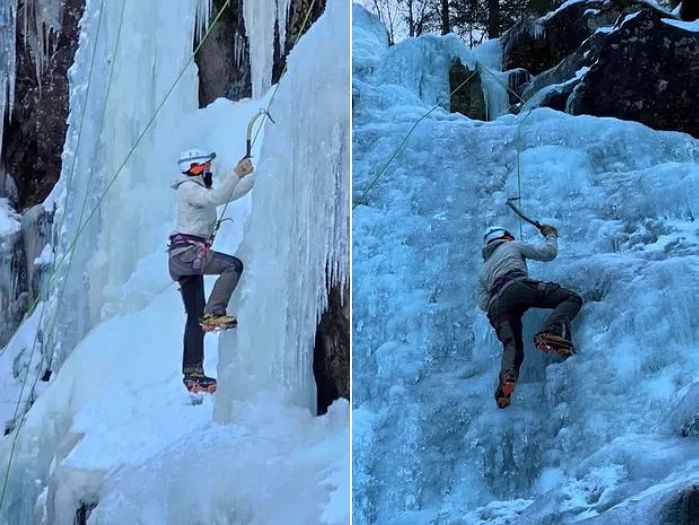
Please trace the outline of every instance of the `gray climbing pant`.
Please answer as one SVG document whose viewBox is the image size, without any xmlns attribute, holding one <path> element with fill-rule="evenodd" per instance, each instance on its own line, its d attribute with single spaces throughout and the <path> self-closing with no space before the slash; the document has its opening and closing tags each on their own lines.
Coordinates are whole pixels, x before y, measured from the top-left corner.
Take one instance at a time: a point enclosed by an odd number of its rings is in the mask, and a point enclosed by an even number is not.
<svg viewBox="0 0 699 525">
<path fill-rule="evenodd" d="M 184 374 L 202 369 L 204 353 L 204 333 L 201 328 L 200 323 L 204 313 L 222 314 L 226 312 L 226 307 L 243 271 L 243 263 L 238 258 L 209 250 L 207 254 L 200 245 L 192 245 L 185 248 L 175 248 L 170 251 L 169 270 L 172 279 L 178 281 L 187 317 L 184 336 L 183 367 Z M 220 275 L 215 284 L 208 302 L 205 299 L 203 275 Z"/>
<path fill-rule="evenodd" d="M 582 305 L 582 299 L 578 294 L 555 283 L 538 281 L 530 279 L 520 279 L 508 284 L 489 306 L 488 317 L 496 332 L 498 339 L 504 346 L 500 374 L 507 372 L 514 373 L 517 377 L 524 357 L 522 334 L 522 317 L 529 308 L 545 308 L 553 310 L 542 326 L 540 332 L 555 334 L 570 340 L 570 323 L 578 313 Z"/>
<path fill-rule="evenodd" d="M 172 279 L 179 282 L 184 277 L 200 275 L 220 275 L 216 282 L 202 313 L 215 314 L 225 314 L 227 306 L 231 296 L 237 285 L 243 270 L 243 263 L 238 258 L 211 250 L 206 251 L 198 245 L 192 245 L 183 250 L 171 250 L 169 260 L 169 269 Z"/>
</svg>

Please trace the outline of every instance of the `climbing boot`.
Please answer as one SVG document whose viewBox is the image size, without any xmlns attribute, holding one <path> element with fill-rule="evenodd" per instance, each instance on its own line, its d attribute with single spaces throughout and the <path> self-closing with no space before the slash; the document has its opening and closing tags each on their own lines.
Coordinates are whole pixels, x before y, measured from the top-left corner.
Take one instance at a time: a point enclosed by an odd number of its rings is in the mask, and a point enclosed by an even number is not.
<svg viewBox="0 0 699 525">
<path fill-rule="evenodd" d="M 195 370 L 184 373 L 183 383 L 190 393 L 194 393 L 207 392 L 211 394 L 215 393 L 217 386 L 216 379 L 206 376 L 202 370 Z"/>
<path fill-rule="evenodd" d="M 511 396 L 514 391 L 516 385 L 517 377 L 512 371 L 504 372 L 500 377 L 500 382 L 495 394 L 495 398 L 498 408 L 503 409 L 509 407 L 511 400 Z"/>
<path fill-rule="evenodd" d="M 232 329 L 237 326 L 237 321 L 235 317 L 224 314 L 204 314 L 203 318 L 200 324 L 204 332 L 220 331 Z"/>
<path fill-rule="evenodd" d="M 540 350 L 547 353 L 552 351 L 564 359 L 565 359 L 571 356 L 575 353 L 573 345 L 570 341 L 558 335 L 544 332 L 541 332 L 534 337 L 534 345 Z"/>
</svg>

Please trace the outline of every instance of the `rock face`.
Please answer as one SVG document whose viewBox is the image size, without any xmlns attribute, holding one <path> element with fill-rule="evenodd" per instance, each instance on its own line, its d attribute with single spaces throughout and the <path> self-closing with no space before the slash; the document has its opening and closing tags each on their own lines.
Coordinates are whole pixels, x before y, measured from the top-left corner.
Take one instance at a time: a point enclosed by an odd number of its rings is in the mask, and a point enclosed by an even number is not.
<svg viewBox="0 0 699 525">
<path fill-rule="evenodd" d="M 219 21 L 207 38 L 195 58 L 198 67 L 199 77 L 199 102 L 201 107 L 206 106 L 217 98 L 223 96 L 232 100 L 237 100 L 251 96 L 252 92 L 249 48 L 247 40 L 243 15 L 243 0 L 231 2 L 228 8 L 223 12 Z M 225 4 L 225 0 L 214 0 L 213 5 L 213 13 L 218 13 Z"/>
<path fill-rule="evenodd" d="M 84 10 L 85 0 L 64 0 L 61 30 L 57 35 L 52 34 L 48 59 L 40 74 L 32 44 L 31 24 L 18 23 L 16 100 L 12 112 L 12 117 L 5 127 L 2 152 L 2 159 L 8 171 L 14 175 L 18 190 L 19 210 L 23 210 L 44 200 L 60 176 L 62 152 L 67 128 L 68 104 L 68 68 L 72 65 L 79 35 L 78 24 Z M 24 16 L 25 2 L 17 16 L 20 21 Z"/>
<path fill-rule="evenodd" d="M 544 106 L 574 114 L 585 114 L 637 121 L 659 130 L 676 130 L 699 136 L 699 116 L 694 108 L 694 96 L 699 90 L 699 33 L 686 26 L 672 25 L 672 15 L 648 4 L 634 0 L 588 0 L 567 5 L 538 20 L 525 19 L 519 22 L 504 37 L 503 65 L 511 70 L 510 79 L 530 107 Z M 532 76 L 523 82 L 525 73 Z"/>
<path fill-rule="evenodd" d="M 635 120 L 658 130 L 679 130 L 699 138 L 699 113 L 697 109 L 697 94 L 699 90 L 699 32 L 694 32 L 668 24 L 651 12 L 645 10 L 628 19 L 607 38 L 597 60 L 572 94 L 568 111 L 573 114 L 588 114 L 598 116 L 611 116 L 626 120 Z"/>
<path fill-rule="evenodd" d="M 278 81 L 286 65 L 286 57 L 294 45 L 304 24 L 304 19 L 308 16 L 305 27 L 305 31 L 311 26 L 313 22 L 319 18 L 325 10 L 326 0 L 291 0 L 289 8 L 286 31 L 286 39 L 285 52 L 281 53 L 279 46 L 275 44 L 273 75 L 273 83 Z M 275 33 L 278 35 L 278 28 Z"/>
<path fill-rule="evenodd" d="M 449 74 L 450 91 L 453 93 L 450 99 L 450 112 L 458 112 L 472 119 L 483 120 L 487 120 L 487 115 L 485 101 L 481 84 L 480 74 L 476 73 L 474 77 L 468 82 L 468 85 L 454 93 L 453 92 L 474 73 L 464 66 L 461 62 L 457 60 L 450 69 Z"/>
<path fill-rule="evenodd" d="M 317 400 L 318 414 L 324 414 L 331 403 L 341 397 L 349 400 L 350 390 L 350 328 L 349 315 L 350 306 L 349 287 L 336 285 L 330 289 L 328 310 L 323 314 L 316 333 L 313 368 L 317 387 Z"/>
<path fill-rule="evenodd" d="M 252 95 L 249 44 L 247 38 L 243 13 L 243 0 L 233 0 L 209 35 L 195 58 L 198 68 L 200 82 L 199 93 L 199 103 L 202 108 L 219 97 L 225 97 L 235 101 Z M 289 7 L 285 49 L 283 54 L 278 43 L 279 28 L 277 23 L 275 31 L 273 82 L 277 83 L 286 64 L 286 57 L 297 39 L 305 18 L 312 4 L 312 9 L 306 24 L 306 30 L 323 13 L 327 0 L 292 0 Z M 226 0 L 213 0 L 213 13 L 218 13 L 225 4 Z"/>
</svg>

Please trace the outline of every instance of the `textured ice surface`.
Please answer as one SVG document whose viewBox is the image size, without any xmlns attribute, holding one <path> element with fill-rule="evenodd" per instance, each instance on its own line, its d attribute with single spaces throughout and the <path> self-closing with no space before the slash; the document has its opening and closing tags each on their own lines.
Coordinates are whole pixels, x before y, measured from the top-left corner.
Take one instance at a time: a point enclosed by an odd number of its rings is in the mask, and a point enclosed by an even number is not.
<svg viewBox="0 0 699 525">
<path fill-rule="evenodd" d="M 249 196 L 229 206 L 214 249 L 236 254 L 244 235 L 249 236 L 241 253 L 246 265 L 240 291 L 241 337 L 260 339 L 247 346 L 207 335 L 206 372 L 214 373 L 219 360 L 240 359 L 246 366 L 266 372 L 255 381 L 254 396 L 225 397 L 226 382 L 237 380 L 239 371 L 226 369 L 221 378 L 225 426 L 213 423 L 214 403 L 209 398 L 199 407 L 188 405 L 180 374 L 184 314 L 177 288 L 167 273 L 166 237 L 174 228 L 175 159 L 184 148 L 207 147 L 217 151 L 215 182 L 228 175 L 243 154 L 248 120 L 269 102 L 269 96 L 235 103 L 222 99 L 198 110 L 196 69 L 190 65 L 148 132 L 140 136 L 191 55 L 198 5 L 187 0 L 141 5 L 130 2 L 87 1 L 76 62 L 71 69 L 71 110 L 61 178 L 44 205 L 58 207 L 55 225 L 57 274 L 49 290 L 47 304 L 39 304 L 0 355 L 5 401 L 13 411 L 26 371 L 26 386 L 21 402 L 38 397 L 19 432 L 0 440 L 2 473 L 13 456 L 0 524 L 72 524 L 80 502 L 104 502 L 91 522 L 106 523 L 194 523 L 275 523 L 288 512 L 298 512 L 285 522 L 340 524 L 349 522 L 349 417 L 347 403 L 337 402 L 326 417 L 313 418 L 309 366 L 316 321 L 325 305 L 326 273 L 341 282 L 347 275 L 348 127 L 346 97 L 350 66 L 336 57 L 347 56 L 347 1 L 333 0 L 290 57 L 289 69 L 272 108 L 278 125 L 262 131 L 254 149 L 257 183 L 254 200 Z M 300 93 L 311 97 L 317 105 L 298 115 Z M 47 384 L 37 379 L 52 357 L 53 379 Z M 124 33 L 115 52 L 122 12 Z M 88 78 L 93 56 L 97 56 L 89 89 Z M 124 160 L 141 137 L 129 161 Z M 301 494 L 298 480 L 307 480 Z M 343 32 L 346 37 L 325 43 Z"/>
<path fill-rule="evenodd" d="M 674 494 L 699 476 L 699 449 L 696 438 L 681 438 L 677 412 L 690 413 L 688 391 L 699 383 L 699 229 L 696 219 L 699 196 L 699 142 L 686 134 L 654 131 L 637 123 L 584 116 L 576 117 L 537 108 L 522 126 L 521 185 L 524 211 L 560 228 L 560 254 L 554 262 L 529 266 L 534 278 L 557 281 L 580 292 L 586 302 L 572 329 L 580 354 L 561 364 L 534 349 L 531 340 L 545 313 L 531 310 L 523 320 L 526 358 L 512 407 L 500 412 L 492 399 L 502 350 L 485 316 L 475 306 L 475 285 L 479 268 L 482 233 L 489 224 L 501 224 L 519 234 L 519 224 L 505 206 L 506 197 L 517 194 L 516 146 L 518 116 L 507 115 L 485 124 L 438 109 L 420 123 L 405 149 L 353 214 L 353 470 L 355 523 L 563 523 L 589 518 L 622 524 L 623 508 L 634 507 L 638 523 L 653 523 L 661 507 L 648 504 L 651 494 Z M 354 47 L 365 50 L 359 76 L 354 79 L 353 188 L 355 198 L 363 192 L 443 85 L 429 78 L 419 98 L 415 96 L 412 79 L 403 72 L 429 70 L 423 59 L 440 65 L 439 57 L 401 52 L 402 42 L 389 51 L 378 48 L 373 62 L 360 38 L 380 33 L 378 20 L 355 15 Z M 528 225 L 522 227 L 525 241 L 540 242 L 540 236 Z M 645 515 L 632 503 L 642 499 Z M 400 64 L 390 58 L 405 55 Z"/>
<path fill-rule="evenodd" d="M 348 1 L 334 0 L 327 5 L 326 12 L 305 34 L 288 58 L 289 70 L 282 80 L 270 110 L 278 125 L 267 124 L 252 204 L 253 213 L 247 226 L 240 255 L 247 265 L 247 278 L 234 308 L 238 312 L 239 326 L 235 332 L 222 336 L 229 349 L 222 358 L 220 367 L 221 389 L 217 398 L 222 401 L 218 415 L 222 421 L 230 417 L 227 404 L 231 399 L 269 387 L 270 383 L 282 383 L 297 402 L 315 412 L 316 395 L 312 367 L 313 348 L 317 323 L 327 304 L 327 289 L 330 282 L 344 284 L 349 274 L 349 115 L 346 95 L 349 91 L 349 62 L 341 58 L 349 56 Z M 299 112 L 298 97 L 309 102 Z"/>
</svg>

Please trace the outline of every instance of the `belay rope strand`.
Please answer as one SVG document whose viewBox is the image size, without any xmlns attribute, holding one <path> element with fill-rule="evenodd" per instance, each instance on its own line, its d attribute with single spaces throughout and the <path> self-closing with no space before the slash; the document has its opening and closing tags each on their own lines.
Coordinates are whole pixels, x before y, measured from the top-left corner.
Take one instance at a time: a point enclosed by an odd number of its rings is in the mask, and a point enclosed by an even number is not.
<svg viewBox="0 0 699 525">
<path fill-rule="evenodd" d="M 216 26 L 225 10 L 230 6 L 231 0 L 226 0 L 186 63 L 148 121 L 123 161 L 99 197 L 95 206 L 88 215 L 84 223 L 79 223 L 75 236 L 63 256 L 59 260 L 52 263 L 50 277 L 46 284 L 50 283 L 55 275 L 57 268 L 67 260 L 72 261 L 78 241 L 86 227 L 101 206 L 106 195 L 133 155 L 148 131 L 154 123 L 156 118 L 193 61 L 212 31 Z M 19 435 L 26 418 L 26 411 L 14 428 L 14 435 L 6 469 L 0 499 L 0 511 L 2 511 L 5 499 L 13 459 Z M 22 381 L 22 385 L 14 417 L 16 421 L 22 396 L 26 387 L 29 371 L 29 366 Z M 37 330 L 30 355 L 31 360 L 38 338 L 38 330 Z M 36 306 L 42 294 L 40 293 L 31 306 L 30 310 Z M 52 338 L 55 327 L 55 322 L 47 338 Z M 32 387 L 32 392 L 39 380 L 38 373 Z M 118 51 L 119 39 L 114 51 L 114 59 Z M 95 41 L 95 51 L 97 45 L 98 37 Z M 83 113 L 85 110 L 85 105 L 83 105 Z M 49 289 L 48 284 L 45 291 Z M 88 83 L 91 76 L 90 72 Z"/>
</svg>

